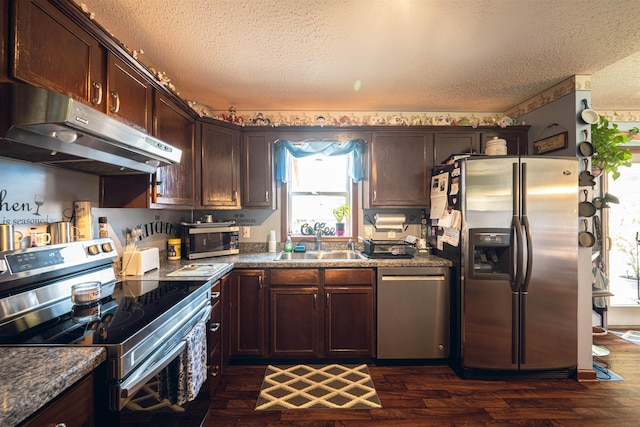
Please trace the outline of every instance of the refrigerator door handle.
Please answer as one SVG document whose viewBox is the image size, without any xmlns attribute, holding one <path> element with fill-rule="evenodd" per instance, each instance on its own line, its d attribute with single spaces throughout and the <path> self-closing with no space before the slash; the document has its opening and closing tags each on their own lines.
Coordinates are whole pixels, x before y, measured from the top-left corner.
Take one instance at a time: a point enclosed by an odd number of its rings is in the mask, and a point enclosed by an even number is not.
<svg viewBox="0 0 640 427">
<path fill-rule="evenodd" d="M 520 287 L 521 292 L 527 292 L 530 281 L 533 264 L 532 239 L 529 221 L 527 216 L 522 217 L 522 223 L 525 233 L 524 233 L 526 240 L 526 265 L 523 282 Z"/>
<path fill-rule="evenodd" d="M 521 292 L 526 292 L 528 289 L 533 265 L 532 238 L 527 210 L 527 198 L 528 196 L 527 191 L 528 187 L 527 178 L 527 163 L 522 163 L 521 167 L 520 184 L 521 210 L 521 216 L 522 226 L 524 230 L 524 234 L 526 239 L 526 266 L 524 272 L 524 278 L 521 284 L 519 284 Z"/>
<path fill-rule="evenodd" d="M 512 271 L 510 272 L 511 284 L 511 288 L 512 292 L 518 292 L 520 289 L 522 280 L 523 264 L 523 244 L 522 225 L 520 221 L 520 215 L 519 200 L 520 196 L 519 173 L 519 167 L 518 163 L 514 163 L 512 167 L 512 192 L 513 196 L 512 205 L 511 238 L 513 251 L 515 251 L 515 264 L 512 260 Z"/>
</svg>

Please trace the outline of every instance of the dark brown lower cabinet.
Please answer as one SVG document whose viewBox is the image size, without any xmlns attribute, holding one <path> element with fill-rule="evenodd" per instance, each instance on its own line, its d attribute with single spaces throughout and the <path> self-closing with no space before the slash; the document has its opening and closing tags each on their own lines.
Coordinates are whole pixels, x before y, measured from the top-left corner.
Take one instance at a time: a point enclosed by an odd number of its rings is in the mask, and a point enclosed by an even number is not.
<svg viewBox="0 0 640 427">
<path fill-rule="evenodd" d="M 266 348 L 266 326 L 265 297 L 265 270 L 259 269 L 254 270 L 249 269 L 245 270 L 233 270 L 230 287 L 231 293 L 229 301 L 230 305 L 231 322 L 230 341 L 232 356 L 238 356 L 266 357 L 267 353 Z"/>
<path fill-rule="evenodd" d="M 374 333 L 375 317 L 374 289 L 375 273 L 373 269 L 270 269 L 269 299 L 270 307 L 269 329 L 270 357 L 287 358 L 330 358 L 375 357 Z"/>
<path fill-rule="evenodd" d="M 270 357 L 296 357 L 300 356 L 319 357 L 318 330 L 319 326 L 318 287 L 307 287 L 292 286 L 288 287 L 270 287 L 270 320 L 271 346 Z"/>
<path fill-rule="evenodd" d="M 325 357 L 375 357 L 375 299 L 374 294 L 375 270 L 370 268 L 346 268 L 342 269 L 326 269 L 325 274 L 324 286 L 325 300 Z"/>
<path fill-rule="evenodd" d="M 325 291 L 326 304 L 325 321 L 325 357 L 349 357 L 353 356 L 374 357 L 374 324 L 373 320 L 374 306 L 374 297 L 373 288 L 369 286 L 348 286 L 344 287 L 326 286 Z"/>
<path fill-rule="evenodd" d="M 63 426 L 69 426 L 88 427 L 94 425 L 95 408 L 94 403 L 94 376 L 91 372 L 73 386 L 42 409 L 36 414 L 19 426 L 24 427 Z"/>
</svg>

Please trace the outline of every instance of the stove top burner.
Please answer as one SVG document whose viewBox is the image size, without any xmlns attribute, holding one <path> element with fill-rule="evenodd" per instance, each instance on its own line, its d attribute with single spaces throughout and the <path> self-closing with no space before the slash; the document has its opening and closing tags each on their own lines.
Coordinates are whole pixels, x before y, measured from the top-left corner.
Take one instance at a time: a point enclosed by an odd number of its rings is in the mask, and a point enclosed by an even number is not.
<svg viewBox="0 0 640 427">
<path fill-rule="evenodd" d="M 104 298 L 96 303 L 84 305 L 74 305 L 70 312 L 32 328 L 18 335 L 8 336 L 0 336 L 0 343 L 13 344 L 119 344 L 124 342 L 204 285 L 201 281 L 126 280 L 116 284 L 112 295 Z"/>
</svg>

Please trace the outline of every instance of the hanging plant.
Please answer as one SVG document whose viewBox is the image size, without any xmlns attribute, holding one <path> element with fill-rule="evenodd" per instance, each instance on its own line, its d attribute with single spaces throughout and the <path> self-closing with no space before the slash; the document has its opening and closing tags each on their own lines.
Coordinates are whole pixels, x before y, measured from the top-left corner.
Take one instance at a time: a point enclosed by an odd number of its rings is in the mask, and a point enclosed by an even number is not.
<svg viewBox="0 0 640 427">
<path fill-rule="evenodd" d="M 611 123 L 603 116 L 599 116 L 599 121 L 591 125 L 591 141 L 595 151 L 592 157 L 592 165 L 601 169 L 602 171 L 611 173 L 615 181 L 620 175 L 619 167 L 631 167 L 631 151 L 627 148 L 622 148 L 628 141 L 627 136 L 619 129 L 617 123 Z M 632 136 L 638 133 L 639 129 L 635 127 L 628 132 Z"/>
</svg>

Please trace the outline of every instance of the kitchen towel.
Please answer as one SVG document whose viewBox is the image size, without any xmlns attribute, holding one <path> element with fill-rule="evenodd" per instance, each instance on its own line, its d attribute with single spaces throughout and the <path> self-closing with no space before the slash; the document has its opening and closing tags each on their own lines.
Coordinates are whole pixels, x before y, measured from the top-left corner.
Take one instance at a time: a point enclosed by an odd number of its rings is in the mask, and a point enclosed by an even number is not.
<svg viewBox="0 0 640 427">
<path fill-rule="evenodd" d="M 206 365 L 207 357 L 206 332 L 206 324 L 204 320 L 196 324 L 185 338 L 186 346 L 185 350 L 172 362 L 157 375 L 158 385 L 158 391 L 160 398 L 166 399 L 172 404 L 182 405 L 187 402 L 195 399 L 207 376 L 207 369 Z"/>
</svg>

